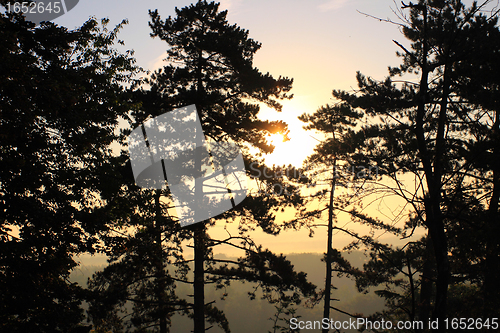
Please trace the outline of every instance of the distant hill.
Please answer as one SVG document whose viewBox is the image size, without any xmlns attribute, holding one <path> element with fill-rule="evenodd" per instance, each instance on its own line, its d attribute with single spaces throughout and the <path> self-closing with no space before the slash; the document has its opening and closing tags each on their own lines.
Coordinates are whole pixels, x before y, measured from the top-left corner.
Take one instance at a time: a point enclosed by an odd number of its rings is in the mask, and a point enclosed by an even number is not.
<svg viewBox="0 0 500 333">
<path fill-rule="evenodd" d="M 247 293 L 253 289 L 253 284 L 238 282 L 233 282 L 227 290 L 228 295 L 225 300 L 221 300 L 223 292 L 210 286 L 206 288 L 206 302 L 215 301 L 215 305 L 226 314 L 230 324 L 231 331 L 235 333 L 265 333 L 271 331 L 273 324 L 270 319 L 276 312 L 274 306 L 260 299 L 250 300 Z M 354 282 L 346 278 L 339 278 L 334 275 L 333 284 L 337 289 L 333 291 L 332 297 L 339 300 L 332 302 L 332 305 L 349 313 L 361 313 L 368 315 L 383 308 L 383 301 L 373 293 L 361 294 L 357 292 Z M 308 279 L 320 289 L 324 288 L 325 266 L 321 259 L 323 255 L 315 253 L 299 253 L 297 254 L 288 254 L 287 258 L 293 263 L 297 271 L 303 271 L 307 273 Z M 85 286 L 89 277 L 95 272 L 104 268 L 104 266 L 86 265 L 77 268 L 71 275 L 71 280 Z M 322 320 L 322 302 L 311 309 L 300 305 L 297 310 L 297 315 L 301 316 L 301 320 Z M 171 332 L 190 332 L 192 328 L 192 320 L 184 316 L 178 315 L 173 318 Z M 361 251 L 345 255 L 354 266 L 361 266 L 366 259 Z M 191 286 L 181 285 L 177 289 L 179 296 L 186 296 L 192 294 Z M 332 310 L 330 316 L 335 320 L 345 320 L 350 317 Z M 210 330 L 211 333 L 222 333 L 221 329 L 215 327 Z M 308 330 L 308 332 L 321 332 L 318 330 Z"/>
</svg>

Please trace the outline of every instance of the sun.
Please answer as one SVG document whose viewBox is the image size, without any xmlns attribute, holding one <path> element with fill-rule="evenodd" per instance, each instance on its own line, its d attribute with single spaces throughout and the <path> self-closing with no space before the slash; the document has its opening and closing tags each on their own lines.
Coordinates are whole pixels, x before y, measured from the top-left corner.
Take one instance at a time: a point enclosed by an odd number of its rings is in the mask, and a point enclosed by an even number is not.
<svg viewBox="0 0 500 333">
<path fill-rule="evenodd" d="M 271 134 L 268 134 L 267 137 L 267 143 L 276 146 L 283 142 L 285 142 L 285 139 L 283 135 L 279 133 L 275 133 Z"/>
<path fill-rule="evenodd" d="M 290 140 L 288 136 L 288 133 L 284 133 L 279 132 L 275 133 L 271 133 L 267 134 L 266 139 L 268 144 L 272 145 L 275 147 L 274 151 L 278 150 L 279 148 L 283 146 L 284 143 Z"/>
<path fill-rule="evenodd" d="M 314 148 L 318 142 L 303 128 L 304 123 L 297 118 L 307 110 L 315 109 L 314 107 L 308 104 L 284 101 L 282 112 L 277 112 L 267 107 L 263 107 L 259 114 L 260 119 L 271 121 L 281 121 L 286 123 L 287 127 L 280 132 L 270 133 L 266 134 L 264 138 L 267 144 L 275 147 L 273 152 L 264 155 L 265 163 L 270 166 L 275 165 L 281 166 L 290 164 L 296 167 L 300 167 L 308 156 L 314 152 Z"/>
<path fill-rule="evenodd" d="M 267 144 L 274 146 L 273 152 L 266 154 L 265 159 L 267 164 L 272 165 L 282 165 L 286 164 L 287 155 L 289 155 L 290 147 L 290 139 L 288 135 L 288 130 L 284 133 L 280 132 L 267 134 L 266 137 Z"/>
</svg>

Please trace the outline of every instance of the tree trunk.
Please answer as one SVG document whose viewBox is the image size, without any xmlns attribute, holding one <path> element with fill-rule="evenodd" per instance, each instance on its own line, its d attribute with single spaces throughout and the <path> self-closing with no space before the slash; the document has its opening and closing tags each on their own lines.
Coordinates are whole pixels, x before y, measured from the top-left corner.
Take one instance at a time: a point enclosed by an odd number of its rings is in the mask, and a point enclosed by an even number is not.
<svg viewBox="0 0 500 333">
<path fill-rule="evenodd" d="M 205 312 L 204 277 L 204 267 L 205 245 L 205 226 L 203 222 L 199 222 L 194 227 L 194 302 L 194 333 L 205 333 Z"/>
<path fill-rule="evenodd" d="M 432 282 L 433 277 L 431 257 L 433 254 L 432 243 L 429 236 L 427 237 L 425 250 L 424 261 L 422 271 L 420 291 L 419 304 L 419 311 L 418 320 L 422 321 L 425 323 L 429 322 L 431 310 Z"/>
<path fill-rule="evenodd" d="M 194 333 L 205 333 L 205 306 L 204 283 L 204 270 L 206 234 L 205 221 L 201 222 L 197 222 L 193 227 L 194 251 L 194 304 L 193 308 L 194 314 Z M 196 204 L 196 208 L 195 215 L 198 211 L 198 208 L 201 207 L 203 198 L 203 182 L 197 177 L 195 181 L 195 195 L 198 201 Z M 197 171 L 202 169 L 201 153 L 197 153 L 195 163 Z M 201 147 L 203 143 L 201 138 L 205 136 L 202 132 L 196 134 L 197 147 Z"/>
<path fill-rule="evenodd" d="M 155 239 L 156 254 L 156 258 L 154 258 L 156 268 L 155 276 L 156 274 L 156 284 L 157 290 L 156 295 L 158 303 L 159 327 L 161 333 L 167 333 L 167 319 L 166 296 L 165 290 L 166 286 L 165 282 L 165 273 L 163 265 L 163 252 L 162 243 L 161 220 L 160 193 L 158 190 L 155 196 L 155 224 L 153 228 L 154 235 Z"/>
<path fill-rule="evenodd" d="M 194 316 L 194 333 L 205 333 L 205 306 L 204 283 L 205 240 L 205 221 L 196 223 L 194 227 L 194 304 L 193 308 Z M 203 120 L 202 111 L 204 107 L 205 93 L 202 70 L 204 65 L 202 49 L 198 49 L 198 56 L 196 70 L 196 77 L 197 81 L 196 90 L 196 108 L 200 122 Z M 203 184 L 197 177 L 195 183 L 195 195 L 198 200 L 202 200 Z M 200 152 L 196 153 L 195 170 L 202 171 L 202 157 Z M 205 141 L 204 133 L 196 133 L 196 147 L 201 147 Z M 197 202 L 197 207 L 201 207 L 202 202 Z M 206 25 L 203 22 L 203 31 Z"/>
<path fill-rule="evenodd" d="M 336 182 L 336 165 L 337 159 L 335 158 L 333 167 L 331 187 L 329 202 L 328 213 L 327 250 L 326 257 L 326 271 L 325 286 L 324 303 L 323 318 L 329 318 L 330 304 L 331 297 L 332 277 L 332 248 L 333 226 L 333 205 Z M 322 331 L 322 333 L 328 333 L 329 329 L 325 327 Z"/>
<path fill-rule="evenodd" d="M 429 199 L 427 204 L 431 206 L 430 213 L 429 233 L 433 242 L 436 259 L 437 268 L 436 299 L 434 313 L 433 317 L 439 319 L 439 328 L 444 330 L 444 320 L 447 314 L 447 295 L 450 276 L 450 267 L 448 255 L 448 242 L 443 218 L 441 210 L 441 197 L 443 166 L 445 162 L 442 158 L 446 155 L 445 148 L 445 134 L 446 116 L 448 109 L 448 101 L 450 90 L 450 64 L 445 64 L 444 68 L 442 92 L 436 139 L 436 143 L 434 160 L 433 183 L 428 184 L 429 192 Z"/>
<path fill-rule="evenodd" d="M 434 249 L 434 254 L 436 259 L 437 269 L 436 296 L 433 317 L 438 318 L 440 322 L 438 331 L 444 332 L 444 321 L 447 310 L 447 293 L 449 280 L 450 270 L 448 258 L 448 246 L 441 211 L 441 170 L 442 156 L 437 154 L 438 150 L 442 149 L 442 139 L 440 136 L 444 135 L 444 123 L 446 119 L 446 107 L 448 93 L 443 91 L 443 97 L 441 105 L 445 107 L 441 109 L 438 124 L 438 133 L 436 139 L 436 152 L 433 160 L 428 149 L 424 131 L 424 117 L 426 110 L 428 91 L 428 85 L 429 67 L 427 61 L 428 52 L 427 31 L 427 6 L 423 4 L 422 8 L 423 14 L 422 51 L 421 67 L 422 71 L 419 89 L 419 101 L 417 106 L 417 110 L 415 131 L 417 142 L 419 155 L 421 159 L 426 180 L 428 193 L 424 201 L 426 215 L 425 224 L 428 229 L 430 238 Z M 446 90 L 446 83 L 442 88 Z"/>
</svg>

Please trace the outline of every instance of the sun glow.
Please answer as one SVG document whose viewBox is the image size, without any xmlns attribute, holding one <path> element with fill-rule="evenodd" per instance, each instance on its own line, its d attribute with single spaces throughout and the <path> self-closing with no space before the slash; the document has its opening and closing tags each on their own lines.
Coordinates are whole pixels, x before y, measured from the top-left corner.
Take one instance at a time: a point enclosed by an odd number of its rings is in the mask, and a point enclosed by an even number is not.
<svg viewBox="0 0 500 333">
<path fill-rule="evenodd" d="M 267 144 L 271 144 L 275 147 L 273 152 L 264 156 L 266 164 L 270 166 L 275 165 L 280 166 L 292 164 L 297 167 L 301 166 L 303 162 L 312 152 L 317 143 L 310 135 L 311 134 L 303 129 L 304 123 L 300 121 L 297 117 L 308 110 L 314 110 L 314 108 L 307 103 L 303 103 L 297 98 L 298 101 L 284 101 L 282 113 L 263 106 L 259 115 L 262 120 L 277 121 L 284 121 L 289 126 L 285 131 L 266 135 Z"/>
<path fill-rule="evenodd" d="M 275 150 L 279 148 L 278 147 L 282 146 L 283 143 L 289 141 L 289 139 L 287 135 L 287 133 L 283 134 L 279 132 L 277 133 L 268 134 L 266 138 L 267 139 L 267 143 L 273 145 L 275 148 Z"/>
</svg>

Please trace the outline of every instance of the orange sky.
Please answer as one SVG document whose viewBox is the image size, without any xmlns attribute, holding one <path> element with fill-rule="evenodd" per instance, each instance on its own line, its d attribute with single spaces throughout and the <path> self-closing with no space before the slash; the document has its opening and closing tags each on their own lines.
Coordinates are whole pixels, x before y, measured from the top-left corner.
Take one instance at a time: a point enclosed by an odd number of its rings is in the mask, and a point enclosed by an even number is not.
<svg viewBox="0 0 500 333">
<path fill-rule="evenodd" d="M 283 146 L 285 150 L 293 150 L 293 154 L 280 153 L 280 162 L 297 164 L 310 153 L 315 142 L 301 131 L 302 123 L 295 118 L 303 112 L 313 112 L 320 106 L 330 102 L 332 89 L 350 89 L 356 85 L 355 74 L 357 70 L 376 77 L 384 77 L 388 65 L 395 65 L 399 62 L 395 55 L 397 47 L 391 40 L 396 38 L 404 44 L 397 27 L 362 15 L 358 11 L 385 18 L 394 16 L 391 10 L 395 5 L 392 0 L 324 0 L 320 1 L 278 0 L 221 0 L 221 9 L 228 9 L 228 20 L 250 31 L 250 37 L 262 43 L 262 48 L 256 53 L 254 64 L 263 72 L 269 72 L 275 76 L 286 76 L 294 79 L 293 92 L 295 97 L 284 105 L 283 113 L 262 111 L 262 117 L 268 119 L 282 119 L 290 123 L 292 143 Z M 138 64 L 150 70 L 160 67 L 165 56 L 166 44 L 158 39 L 149 38 L 148 9 L 158 9 L 163 18 L 175 15 L 174 8 L 187 6 L 193 1 L 177 0 L 109 0 L 105 1 L 84 0 L 68 13 L 55 20 L 59 24 L 72 28 L 81 24 L 92 15 L 98 18 L 109 17 L 113 26 L 125 18 L 129 19 L 129 23 L 118 36 L 124 40 L 126 49 L 134 49 Z"/>
</svg>

